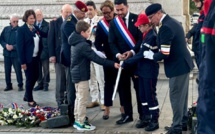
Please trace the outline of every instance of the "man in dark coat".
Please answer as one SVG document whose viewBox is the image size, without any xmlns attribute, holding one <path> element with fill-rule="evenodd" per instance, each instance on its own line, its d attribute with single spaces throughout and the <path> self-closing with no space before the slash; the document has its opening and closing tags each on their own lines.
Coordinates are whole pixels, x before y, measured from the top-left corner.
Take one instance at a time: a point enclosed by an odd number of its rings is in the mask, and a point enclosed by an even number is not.
<svg viewBox="0 0 215 134">
<path fill-rule="evenodd" d="M 3 48 L 4 62 L 5 73 L 6 87 L 4 90 L 4 91 L 8 91 L 13 89 L 11 81 L 11 68 L 13 64 L 13 66 L 16 74 L 16 78 L 18 83 L 18 91 L 22 91 L 23 89 L 23 80 L 22 76 L 21 65 L 19 61 L 18 60 L 16 44 L 16 39 L 17 29 L 19 28 L 18 23 L 19 19 L 18 15 L 14 14 L 10 16 L 10 26 L 5 27 L 2 32 L 0 42 Z"/>
<path fill-rule="evenodd" d="M 204 6 L 205 14 L 206 16 L 203 24 L 201 36 L 202 38 L 202 43 L 203 47 L 202 51 L 204 55 L 202 55 L 202 61 L 200 65 L 200 69 L 199 74 L 200 78 L 199 85 L 199 95 L 197 107 L 197 118 L 198 122 L 197 133 L 200 134 L 214 134 L 215 132 L 215 122 L 214 124 L 215 118 L 215 112 L 214 108 L 215 104 L 215 78 L 214 80 L 215 72 L 214 70 L 215 66 L 215 18 L 215 0 L 205 0 Z"/>
<path fill-rule="evenodd" d="M 49 58 L 50 61 L 55 64 L 56 80 L 56 99 L 58 106 L 64 103 L 64 93 L 66 90 L 66 79 L 65 68 L 60 62 L 60 54 L 62 42 L 61 41 L 61 33 L 60 29 L 61 25 L 66 18 L 71 14 L 72 10 L 71 6 L 68 4 L 64 4 L 61 10 L 61 16 L 55 20 L 51 21 L 50 23 L 48 35 L 48 40 Z"/>
<path fill-rule="evenodd" d="M 71 58 L 70 47 L 71 47 L 68 42 L 68 39 L 72 32 L 75 31 L 75 26 L 78 20 L 80 20 L 84 19 L 85 15 L 86 11 L 87 13 L 87 8 L 85 4 L 83 2 L 79 1 L 77 1 L 73 10 L 73 14 L 70 14 L 64 22 L 62 23 L 61 28 L 61 36 L 62 40 L 61 53 L 61 63 L 65 66 L 66 76 L 66 84 L 67 96 L 69 108 L 69 113 L 70 121 L 73 122 L 74 120 L 73 114 L 74 110 L 75 92 L 75 87 L 73 82 L 72 81 L 70 73 L 70 68 Z"/>
<path fill-rule="evenodd" d="M 48 49 L 47 38 L 42 38 L 40 41 L 42 47 L 42 51 L 40 57 L 39 73 L 38 84 L 34 89 L 34 91 L 42 90 L 47 91 L 48 91 L 48 88 L 50 80 L 49 63 L 49 54 Z M 40 29 L 42 31 L 48 33 L 49 27 L 49 23 L 43 19 L 43 14 L 41 10 L 40 9 L 36 9 L 38 10 L 35 10 L 36 18 L 35 26 L 36 24 Z"/>
<path fill-rule="evenodd" d="M 121 60 L 125 60 L 127 59 L 139 51 L 140 45 L 142 41 L 142 34 L 134 24 L 137 20 L 137 15 L 130 12 L 128 12 L 128 9 L 127 0 L 116 0 L 114 1 L 116 12 L 117 15 L 119 16 L 110 22 L 110 26 L 109 31 L 108 40 L 112 55 L 117 58 L 117 61 Z M 132 69 L 124 69 L 123 71 L 122 69 L 121 77 L 120 77 L 118 89 L 120 98 L 120 102 L 121 104 L 124 108 L 125 113 L 123 114 L 122 115 L 121 119 L 116 122 L 116 124 L 122 124 L 133 121 L 133 114 L 131 96 L 131 82 L 130 80 L 131 76 L 134 84 L 134 88 L 136 91 L 136 95 L 138 108 L 139 118 L 143 118 L 141 107 L 141 105 L 138 93 L 138 78 L 135 78 Z M 126 32 L 120 32 L 123 30 L 128 31 Z M 122 26 L 123 27 L 118 27 L 118 26 Z M 126 33 L 126 35 L 122 34 Z"/>
<path fill-rule="evenodd" d="M 180 23 L 166 14 L 162 10 L 162 6 L 158 2 L 147 7 L 145 11 L 152 25 L 159 26 L 159 30 L 158 34 L 157 39 L 158 46 L 160 50 L 159 52 L 155 53 L 151 51 L 144 51 L 144 57 L 152 60 L 159 61 L 164 60 L 165 73 L 169 80 L 170 96 L 170 100 L 173 112 L 173 122 L 171 127 L 166 134 L 182 134 L 182 123 L 186 124 L 187 113 L 188 107 L 187 108 L 189 81 L 189 73 L 194 67 L 192 59 L 190 54 L 187 48 L 183 29 Z"/>
</svg>

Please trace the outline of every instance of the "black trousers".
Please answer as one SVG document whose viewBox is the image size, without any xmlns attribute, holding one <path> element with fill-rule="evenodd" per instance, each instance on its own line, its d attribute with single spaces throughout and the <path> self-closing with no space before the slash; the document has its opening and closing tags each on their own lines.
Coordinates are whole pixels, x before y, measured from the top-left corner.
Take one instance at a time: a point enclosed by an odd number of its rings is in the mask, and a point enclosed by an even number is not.
<svg viewBox="0 0 215 134">
<path fill-rule="evenodd" d="M 107 67 L 102 68 L 104 69 L 104 81 L 105 79 L 104 88 L 104 105 L 107 106 L 112 106 L 113 104 L 112 97 L 114 89 L 115 81 L 116 81 L 117 71 L 116 69 Z"/>
<path fill-rule="evenodd" d="M 37 83 L 38 81 L 38 86 L 43 87 L 48 87 L 49 86 L 50 78 L 49 63 L 49 59 L 43 59 L 45 60 L 40 60 L 39 63 L 39 77 Z"/>
<path fill-rule="evenodd" d="M 134 88 L 136 92 L 137 108 L 138 108 L 139 118 L 141 119 L 143 115 L 142 111 L 141 102 L 139 96 L 139 83 L 138 85 L 139 81 L 138 78 L 134 78 L 134 75 L 132 75 L 132 71 L 129 69 L 123 69 L 121 73 L 121 76 L 119 81 L 118 90 L 120 98 L 121 104 L 123 107 L 124 105 L 125 114 L 128 115 L 132 117 L 133 113 L 132 101 L 131 94 L 131 77 L 132 79 Z"/>
<path fill-rule="evenodd" d="M 30 102 L 34 101 L 33 97 L 33 93 L 32 91 L 37 80 L 38 80 L 39 74 L 39 58 L 37 57 L 32 57 L 32 62 L 30 63 L 25 64 L 27 65 L 27 69 L 23 72 L 25 72 L 26 82 L 25 87 L 26 89 L 25 94 L 25 98 L 27 98 L 28 102 Z"/>
<path fill-rule="evenodd" d="M 159 113 L 158 101 L 156 95 L 157 95 L 156 92 L 156 88 L 157 80 L 156 78 L 152 79 L 148 78 L 149 79 L 145 78 L 139 77 L 139 93 L 140 93 L 139 95 L 141 100 L 143 113 L 145 115 L 150 115 L 152 116 L 152 120 L 158 121 Z"/>
<path fill-rule="evenodd" d="M 74 105 L 76 96 L 76 92 L 74 82 L 73 84 L 72 79 L 70 71 L 70 67 L 66 67 L 66 87 L 67 95 L 68 105 L 73 108 L 74 108 Z"/>
<path fill-rule="evenodd" d="M 23 79 L 22 75 L 21 66 L 20 62 L 19 62 L 17 57 L 10 57 L 4 56 L 4 62 L 5 74 L 5 78 L 6 84 L 8 88 L 12 87 L 11 78 L 11 74 L 12 64 L 13 66 L 16 74 L 16 78 L 18 83 L 18 87 L 22 87 L 23 85 Z"/>
</svg>

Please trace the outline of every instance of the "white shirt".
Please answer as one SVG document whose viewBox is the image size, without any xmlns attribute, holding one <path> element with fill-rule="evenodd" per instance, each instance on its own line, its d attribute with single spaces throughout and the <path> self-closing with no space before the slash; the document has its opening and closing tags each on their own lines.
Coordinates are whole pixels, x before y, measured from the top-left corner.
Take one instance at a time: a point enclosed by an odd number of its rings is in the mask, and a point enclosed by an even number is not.
<svg viewBox="0 0 215 134">
<path fill-rule="evenodd" d="M 36 57 L 38 55 L 39 49 L 39 38 L 37 34 L 35 34 L 36 36 L 34 38 L 34 46 L 33 57 Z"/>
</svg>

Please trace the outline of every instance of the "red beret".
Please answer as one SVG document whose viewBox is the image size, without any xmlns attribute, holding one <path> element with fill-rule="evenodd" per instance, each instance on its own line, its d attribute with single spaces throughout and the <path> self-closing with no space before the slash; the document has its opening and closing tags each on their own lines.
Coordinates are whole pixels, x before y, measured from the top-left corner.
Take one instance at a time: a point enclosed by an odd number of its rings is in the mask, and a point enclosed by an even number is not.
<svg viewBox="0 0 215 134">
<path fill-rule="evenodd" d="M 79 1 L 76 1 L 75 5 L 79 10 L 83 12 L 87 12 L 88 10 L 86 4 L 81 1 L 77 0 Z"/>
<path fill-rule="evenodd" d="M 136 28 L 137 27 L 140 25 L 145 24 L 149 24 L 149 21 L 147 16 L 145 15 L 147 14 L 140 14 L 138 17 L 137 22 L 135 24 Z"/>
</svg>

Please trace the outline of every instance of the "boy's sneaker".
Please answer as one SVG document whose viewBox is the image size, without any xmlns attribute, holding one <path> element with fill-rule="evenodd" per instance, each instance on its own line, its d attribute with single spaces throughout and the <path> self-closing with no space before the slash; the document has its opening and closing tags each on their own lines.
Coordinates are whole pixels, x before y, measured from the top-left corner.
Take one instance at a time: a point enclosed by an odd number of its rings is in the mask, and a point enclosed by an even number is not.
<svg viewBox="0 0 215 134">
<path fill-rule="evenodd" d="M 90 131 L 95 130 L 96 127 L 91 125 L 92 124 L 86 123 L 88 124 L 83 123 L 85 124 L 78 123 L 80 122 L 75 121 L 73 125 L 73 127 L 77 129 L 78 130 Z"/>
</svg>

